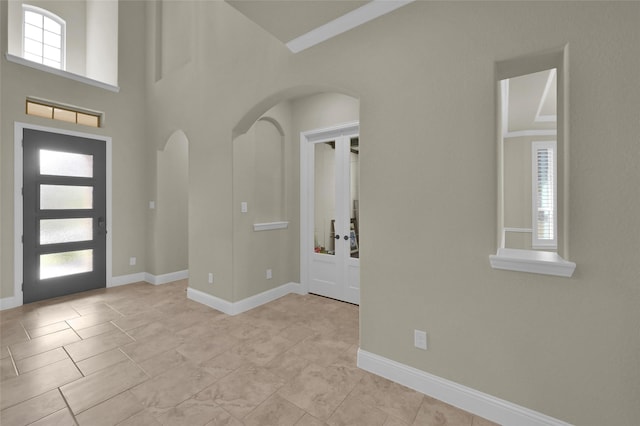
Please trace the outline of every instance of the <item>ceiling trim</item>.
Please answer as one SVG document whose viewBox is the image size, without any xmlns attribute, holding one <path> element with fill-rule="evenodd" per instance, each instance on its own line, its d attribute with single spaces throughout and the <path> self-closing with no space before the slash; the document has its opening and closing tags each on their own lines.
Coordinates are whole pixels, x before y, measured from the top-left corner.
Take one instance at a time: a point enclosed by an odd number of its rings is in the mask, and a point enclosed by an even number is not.
<svg viewBox="0 0 640 426">
<path fill-rule="evenodd" d="M 306 33 L 286 43 L 287 48 L 294 53 L 300 52 L 354 28 L 393 11 L 416 0 L 400 0 L 396 1 L 382 0 L 372 0 L 372 1 L 348 13 Z"/>
</svg>

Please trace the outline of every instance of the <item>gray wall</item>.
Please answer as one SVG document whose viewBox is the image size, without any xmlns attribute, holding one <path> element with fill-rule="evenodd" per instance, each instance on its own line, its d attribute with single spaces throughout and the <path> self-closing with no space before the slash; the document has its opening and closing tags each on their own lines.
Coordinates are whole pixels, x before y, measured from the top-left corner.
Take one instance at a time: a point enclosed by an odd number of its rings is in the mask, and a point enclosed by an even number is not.
<svg viewBox="0 0 640 426">
<path fill-rule="evenodd" d="M 298 206 L 292 203 L 294 186 L 290 172 L 294 157 L 296 138 L 292 133 L 291 119 L 291 106 L 289 102 L 283 102 L 270 109 L 243 134 L 233 140 L 233 281 L 233 301 L 241 300 L 289 282 L 298 282 L 296 257 L 290 256 L 291 245 L 297 245 Z M 283 229 L 255 232 L 253 227 L 255 223 L 277 222 L 278 221 L 289 221 L 288 229 Z M 241 213 L 241 202 L 248 202 L 248 213 Z M 266 269 L 272 269 L 273 279 L 266 279 Z"/>
<path fill-rule="evenodd" d="M 508 2 L 415 2 L 391 14 L 296 55 L 224 2 L 180 2 L 196 36 L 186 41 L 192 55 L 158 79 L 156 3 L 121 2 L 120 95 L 89 88 L 2 61 L 2 298 L 12 295 L 12 123 L 16 120 L 42 123 L 21 113 L 26 94 L 70 101 L 108 112 L 108 126 L 101 131 L 114 137 L 114 257 L 116 274 L 140 271 L 125 262 L 136 253 L 145 265 L 147 195 L 153 196 L 155 153 L 175 130 L 182 129 L 189 139 L 189 286 L 230 301 L 254 289 L 234 290 L 234 253 L 233 140 L 271 107 L 285 100 L 328 90 L 358 97 L 363 146 L 360 166 L 361 348 L 365 350 L 575 424 L 588 425 L 634 425 L 640 417 L 640 300 L 638 255 L 640 248 L 639 146 L 640 68 L 639 3 Z M 571 258 L 578 266 L 571 279 L 492 270 L 487 257 L 496 251 L 497 184 L 495 62 L 569 44 L 569 117 L 570 135 L 568 228 Z M 145 6 L 147 19 L 147 78 L 139 66 Z M 415 327 L 429 332 L 429 351 L 423 352 L 412 347 Z M 206 283 L 209 271 L 217 275 L 214 287 Z M 145 139 L 143 106 L 149 113 Z"/>
<path fill-rule="evenodd" d="M 245 130 L 268 109 L 283 100 L 319 91 L 343 92 L 359 98 L 362 141 L 360 206 L 362 287 L 361 348 L 572 423 L 585 424 L 633 424 L 640 415 L 638 404 L 638 271 L 635 255 L 640 248 L 637 218 L 640 214 L 637 193 L 638 170 L 631 158 L 638 158 L 638 124 L 631 111 L 638 111 L 638 22 L 640 6 L 628 3 L 452 3 L 418 2 L 296 55 L 223 2 L 201 2 L 183 6 L 195 9 L 198 39 L 192 61 L 152 88 L 149 96 L 157 101 L 150 131 L 162 134 L 173 128 L 185 128 L 190 140 L 189 286 L 234 301 L 233 216 L 233 135 L 239 125 Z M 487 257 L 496 251 L 496 169 L 495 62 L 563 46 L 569 42 L 570 201 L 569 206 L 570 259 L 579 265 L 572 279 L 491 270 Z M 412 333 L 415 327 L 429 331 L 430 351 L 413 349 Z M 205 280 L 209 271 L 216 273 L 217 285 L 209 286 Z M 615 217 L 609 227 L 598 225 Z"/>
</svg>

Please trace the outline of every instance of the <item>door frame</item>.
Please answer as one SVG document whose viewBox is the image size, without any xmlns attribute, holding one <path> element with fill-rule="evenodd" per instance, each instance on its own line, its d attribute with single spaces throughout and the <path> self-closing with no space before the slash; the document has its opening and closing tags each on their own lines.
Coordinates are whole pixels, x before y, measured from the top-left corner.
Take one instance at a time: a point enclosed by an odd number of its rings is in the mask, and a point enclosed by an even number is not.
<svg viewBox="0 0 640 426">
<path fill-rule="evenodd" d="M 309 215 L 311 208 L 310 204 L 314 198 L 314 189 L 310 187 L 310 171 L 314 169 L 314 164 L 311 163 L 311 154 L 314 143 L 327 139 L 336 138 L 342 136 L 355 136 L 359 135 L 360 129 L 359 121 L 354 121 L 326 128 L 322 128 L 306 131 L 300 133 L 300 277 L 302 289 L 304 293 L 309 293 L 309 273 L 314 241 L 312 235 L 314 234 L 308 232 L 310 226 L 309 219 Z"/>
<path fill-rule="evenodd" d="M 106 288 L 111 287 L 112 283 L 112 231 L 111 227 L 112 217 L 112 138 L 107 136 L 74 131 L 19 122 L 14 122 L 14 294 L 12 308 L 23 305 L 23 293 L 22 289 L 23 277 L 23 246 L 22 242 L 23 228 L 23 199 L 22 195 L 23 181 L 23 148 L 22 144 L 24 128 L 70 136 L 74 136 L 97 140 L 105 142 L 106 154 L 106 208 L 107 222 L 106 227 L 107 231 L 106 240 Z"/>
</svg>

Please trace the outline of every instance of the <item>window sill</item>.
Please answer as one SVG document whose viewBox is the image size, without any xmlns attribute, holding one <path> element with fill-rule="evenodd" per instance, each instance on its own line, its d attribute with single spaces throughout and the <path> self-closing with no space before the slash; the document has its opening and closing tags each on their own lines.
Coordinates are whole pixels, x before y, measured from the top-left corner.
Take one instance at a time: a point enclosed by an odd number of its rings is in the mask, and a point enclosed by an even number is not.
<svg viewBox="0 0 640 426">
<path fill-rule="evenodd" d="M 6 53 L 6 59 L 10 62 L 36 69 L 42 71 L 86 84 L 113 92 L 118 93 L 120 90 L 119 86 L 116 86 L 73 73 L 67 71 L 49 67 L 38 63 L 27 60 L 21 57 Z"/>
<path fill-rule="evenodd" d="M 538 251 L 517 249 L 510 249 L 500 248 L 496 255 L 490 255 L 490 263 L 493 269 L 498 269 L 525 272 L 566 277 L 571 277 L 576 267 L 576 263 L 565 260 L 555 252 Z"/>
<path fill-rule="evenodd" d="M 286 229 L 288 228 L 288 221 L 282 221 L 280 222 L 258 223 L 254 224 L 253 227 L 254 227 L 254 231 L 265 231 L 269 230 Z"/>
</svg>

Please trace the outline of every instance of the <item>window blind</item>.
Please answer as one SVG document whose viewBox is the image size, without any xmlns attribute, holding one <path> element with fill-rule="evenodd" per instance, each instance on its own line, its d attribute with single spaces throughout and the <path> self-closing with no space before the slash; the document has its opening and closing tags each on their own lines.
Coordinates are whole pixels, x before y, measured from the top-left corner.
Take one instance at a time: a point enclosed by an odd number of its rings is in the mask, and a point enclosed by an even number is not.
<svg viewBox="0 0 640 426">
<path fill-rule="evenodd" d="M 533 223 L 533 242 L 534 246 L 554 247 L 557 245 L 556 230 L 556 208 L 555 141 L 549 142 L 533 142 L 532 146 L 533 172 Z"/>
</svg>

